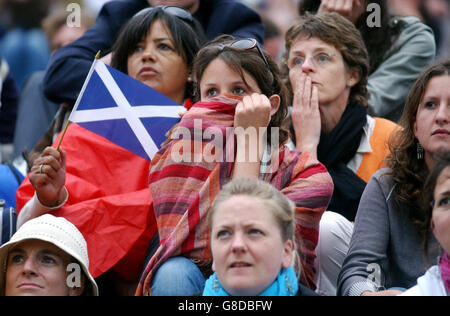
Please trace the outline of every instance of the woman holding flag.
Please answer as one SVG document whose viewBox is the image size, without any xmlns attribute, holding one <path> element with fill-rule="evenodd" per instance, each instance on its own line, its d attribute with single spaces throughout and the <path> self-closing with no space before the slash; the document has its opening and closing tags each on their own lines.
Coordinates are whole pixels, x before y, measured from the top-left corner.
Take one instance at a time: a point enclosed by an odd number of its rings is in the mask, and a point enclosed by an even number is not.
<svg viewBox="0 0 450 316">
<path fill-rule="evenodd" d="M 146 252 L 150 241 L 156 232 L 155 221 L 152 210 L 147 178 L 150 161 L 130 153 L 114 144 L 109 144 L 94 134 L 88 134 L 75 123 L 69 127 L 63 143 L 65 149 L 48 147 L 34 163 L 29 176 L 19 189 L 17 195 L 18 209 L 27 203 L 20 212 L 18 222 L 19 226 L 28 220 L 49 212 L 66 218 L 76 225 L 84 235 L 89 246 L 92 274 L 97 277 L 106 275 L 105 282 L 112 282 L 115 287 L 115 294 L 125 295 L 134 293 L 136 279 L 141 271 Z M 190 76 L 193 59 L 202 42 L 201 31 L 188 11 L 177 7 L 159 6 L 145 9 L 135 15 L 124 28 L 115 45 L 112 66 L 171 98 L 179 104 L 190 105 L 193 91 Z"/>
</svg>

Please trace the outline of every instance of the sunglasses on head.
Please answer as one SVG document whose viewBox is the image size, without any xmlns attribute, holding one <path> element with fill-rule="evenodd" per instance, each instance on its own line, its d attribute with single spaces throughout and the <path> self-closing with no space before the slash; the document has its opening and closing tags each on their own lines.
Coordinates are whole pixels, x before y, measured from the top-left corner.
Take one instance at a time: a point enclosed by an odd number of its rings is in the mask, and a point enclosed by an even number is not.
<svg viewBox="0 0 450 316">
<path fill-rule="evenodd" d="M 245 50 L 249 50 L 255 48 L 256 48 L 259 54 L 263 60 L 268 69 L 270 70 L 270 67 L 268 62 L 261 48 L 256 40 L 251 38 L 245 38 L 243 39 L 239 39 L 232 41 L 228 43 L 220 44 L 219 44 L 215 46 L 221 50 L 222 50 L 227 47 L 230 47 L 236 49 Z"/>
<path fill-rule="evenodd" d="M 140 15 L 149 13 L 153 11 L 154 10 L 160 9 L 165 12 L 173 16 L 177 17 L 186 22 L 192 25 L 194 21 L 194 20 L 190 12 L 183 8 L 175 6 L 171 6 L 162 5 L 146 8 L 142 10 L 135 14 L 135 16 L 139 16 Z"/>
</svg>

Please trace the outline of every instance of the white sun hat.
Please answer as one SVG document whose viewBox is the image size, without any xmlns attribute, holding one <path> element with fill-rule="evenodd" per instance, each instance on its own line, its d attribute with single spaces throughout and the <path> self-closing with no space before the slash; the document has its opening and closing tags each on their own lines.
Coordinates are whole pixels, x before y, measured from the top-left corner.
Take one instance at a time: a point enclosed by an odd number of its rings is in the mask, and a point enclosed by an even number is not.
<svg viewBox="0 0 450 316">
<path fill-rule="evenodd" d="M 5 280 L 8 255 L 10 249 L 20 242 L 25 240 L 36 239 L 51 243 L 77 260 L 81 266 L 87 279 L 85 290 L 85 295 L 92 296 L 98 296 L 98 287 L 94 279 L 89 272 L 89 261 L 86 241 L 80 231 L 74 225 L 64 218 L 46 214 L 29 221 L 23 224 L 11 238 L 9 242 L 5 243 L 0 249 L 0 296 L 4 295 L 5 291 Z"/>
</svg>

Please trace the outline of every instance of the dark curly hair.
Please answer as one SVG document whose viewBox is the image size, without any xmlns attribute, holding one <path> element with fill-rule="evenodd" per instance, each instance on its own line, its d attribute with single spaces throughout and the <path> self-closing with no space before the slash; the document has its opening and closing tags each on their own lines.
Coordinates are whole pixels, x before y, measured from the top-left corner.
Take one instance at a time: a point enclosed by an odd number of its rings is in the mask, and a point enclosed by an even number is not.
<svg viewBox="0 0 450 316">
<path fill-rule="evenodd" d="M 418 141 L 415 136 L 414 131 L 414 126 L 418 109 L 424 95 L 428 82 L 434 77 L 444 75 L 450 75 L 450 59 L 433 65 L 423 72 L 411 89 L 406 101 L 405 108 L 399 123 L 402 128 L 392 134 L 389 143 L 390 150 L 391 154 L 387 157 L 387 165 L 391 170 L 389 173 L 393 176 L 393 180 L 395 184 L 394 195 L 397 201 L 404 203 L 407 207 L 408 217 L 417 230 L 420 235 L 424 237 L 427 232 L 426 223 L 426 210 L 430 208 L 424 197 L 423 186 L 428 175 L 429 171 L 423 159 L 418 159 L 417 150 Z"/>
<path fill-rule="evenodd" d="M 450 151 L 441 154 L 439 157 L 435 157 L 437 162 L 435 166 L 428 176 L 426 180 L 425 184 L 423 188 L 425 197 L 426 208 L 424 228 L 425 233 L 424 246 L 424 251 L 425 257 L 428 253 L 429 247 L 429 238 L 431 231 L 431 223 L 435 201 L 434 198 L 434 192 L 436 187 L 437 181 L 442 172 L 450 166 Z"/>
</svg>

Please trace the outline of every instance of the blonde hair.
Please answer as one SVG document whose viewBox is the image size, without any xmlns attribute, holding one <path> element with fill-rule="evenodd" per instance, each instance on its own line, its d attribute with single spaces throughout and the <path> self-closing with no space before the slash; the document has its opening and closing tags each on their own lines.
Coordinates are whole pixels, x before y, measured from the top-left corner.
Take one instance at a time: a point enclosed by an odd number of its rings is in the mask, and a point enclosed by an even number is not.
<svg viewBox="0 0 450 316">
<path fill-rule="evenodd" d="M 295 204 L 269 183 L 261 180 L 251 179 L 236 179 L 226 184 L 216 197 L 212 205 L 209 215 L 208 222 L 210 231 L 211 231 L 214 219 L 214 215 L 222 203 L 235 196 L 248 196 L 262 201 L 266 207 L 272 214 L 279 228 L 283 242 L 290 240 L 293 242 L 294 249 L 293 265 L 299 275 L 300 273 L 300 265 L 301 261 L 297 249 L 300 249 L 298 242 L 302 240 L 296 240 L 295 235 Z"/>
</svg>

